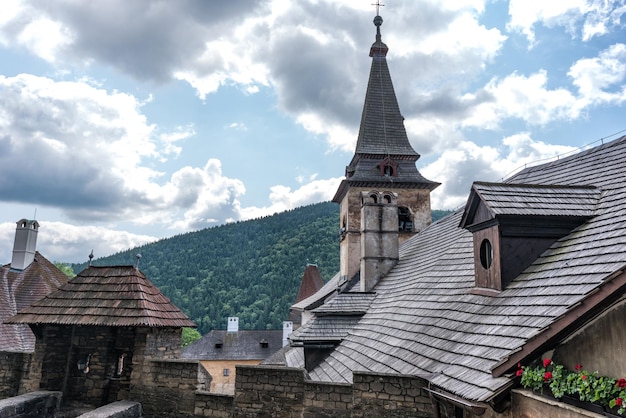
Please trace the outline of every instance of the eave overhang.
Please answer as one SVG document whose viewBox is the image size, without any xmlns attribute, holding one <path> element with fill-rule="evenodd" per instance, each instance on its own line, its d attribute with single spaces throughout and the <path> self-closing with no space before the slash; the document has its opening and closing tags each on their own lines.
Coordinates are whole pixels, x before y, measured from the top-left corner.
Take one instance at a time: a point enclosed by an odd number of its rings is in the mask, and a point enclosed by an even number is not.
<svg viewBox="0 0 626 418">
<path fill-rule="evenodd" d="M 331 201 L 340 204 L 350 188 L 370 188 L 375 189 L 379 188 L 390 189 L 414 189 L 427 190 L 431 191 L 438 187 L 441 183 L 428 180 L 424 182 L 399 181 L 395 178 L 390 178 L 386 181 L 375 181 L 357 180 L 345 179 L 341 181 L 337 191 Z"/>
</svg>

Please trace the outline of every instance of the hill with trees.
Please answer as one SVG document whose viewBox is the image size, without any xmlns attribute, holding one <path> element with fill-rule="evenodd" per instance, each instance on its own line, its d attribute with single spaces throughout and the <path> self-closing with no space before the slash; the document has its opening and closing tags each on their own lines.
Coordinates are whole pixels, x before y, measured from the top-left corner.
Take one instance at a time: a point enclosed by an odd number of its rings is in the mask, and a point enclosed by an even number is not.
<svg viewBox="0 0 626 418">
<path fill-rule="evenodd" d="M 339 207 L 336 203 L 326 202 L 303 207 L 257 219 L 232 223 L 175 236 L 94 260 L 92 265 L 135 265 L 137 253 L 142 255 L 138 267 L 153 283 L 198 325 L 198 331 L 203 334 L 213 329 L 225 329 L 227 316 L 238 316 L 241 329 L 280 329 L 296 296 L 305 267 L 310 263 L 317 265 L 324 280 L 330 279 L 339 269 L 339 243 L 338 239 Z M 449 211 L 432 211 L 434 220 L 446 215 Z M 88 265 L 84 263 L 71 265 L 74 271 L 79 272 Z"/>
</svg>

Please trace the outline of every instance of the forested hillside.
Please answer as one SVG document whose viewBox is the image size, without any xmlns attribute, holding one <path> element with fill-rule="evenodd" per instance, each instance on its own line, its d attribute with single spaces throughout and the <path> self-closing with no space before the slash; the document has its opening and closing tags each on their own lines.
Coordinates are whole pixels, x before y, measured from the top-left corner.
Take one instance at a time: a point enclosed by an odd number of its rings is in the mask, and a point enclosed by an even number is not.
<svg viewBox="0 0 626 418">
<path fill-rule="evenodd" d="M 279 329 L 287 316 L 289 307 L 294 301 L 306 263 L 316 263 L 325 282 L 339 270 L 339 243 L 338 239 L 339 205 L 327 202 L 304 207 L 258 219 L 228 224 L 176 236 L 95 260 L 92 265 L 133 265 L 137 254 L 141 254 L 139 268 L 169 298 L 197 323 L 199 331 L 203 334 L 214 328 L 224 329 L 228 316 L 238 316 L 241 329 Z M 76 273 L 85 268 L 87 264 L 77 264 L 71 266 Z M 449 212 L 433 210 L 433 220 Z"/>
</svg>

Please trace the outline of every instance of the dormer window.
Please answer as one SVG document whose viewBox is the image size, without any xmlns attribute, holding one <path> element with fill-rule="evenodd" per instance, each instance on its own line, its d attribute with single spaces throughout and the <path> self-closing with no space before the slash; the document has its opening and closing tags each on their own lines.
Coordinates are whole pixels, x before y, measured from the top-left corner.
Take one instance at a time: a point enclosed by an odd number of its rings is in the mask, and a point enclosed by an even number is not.
<svg viewBox="0 0 626 418">
<path fill-rule="evenodd" d="M 390 177 L 398 177 L 398 163 L 389 157 L 387 157 L 381 162 L 376 166 L 379 168 L 381 176 Z"/>
<path fill-rule="evenodd" d="M 460 226 L 470 231 L 473 236 L 475 287 L 472 292 L 487 295 L 502 291 L 512 281 L 534 262 L 552 245 L 559 239 L 569 234 L 592 217 L 600 197 L 600 189 L 590 186 L 538 185 L 475 182 L 473 186 L 464 211 Z"/>
<path fill-rule="evenodd" d="M 268 348 L 269 344 L 267 340 L 266 339 L 262 339 L 260 342 L 260 346 L 263 348 Z"/>
<path fill-rule="evenodd" d="M 221 349 L 223 347 L 223 343 L 222 341 L 219 341 L 215 342 L 215 348 L 217 349 Z"/>
<path fill-rule="evenodd" d="M 480 246 L 479 253 L 479 257 L 481 265 L 484 269 L 488 269 L 491 267 L 493 259 L 493 248 L 489 239 L 483 239 Z"/>
</svg>

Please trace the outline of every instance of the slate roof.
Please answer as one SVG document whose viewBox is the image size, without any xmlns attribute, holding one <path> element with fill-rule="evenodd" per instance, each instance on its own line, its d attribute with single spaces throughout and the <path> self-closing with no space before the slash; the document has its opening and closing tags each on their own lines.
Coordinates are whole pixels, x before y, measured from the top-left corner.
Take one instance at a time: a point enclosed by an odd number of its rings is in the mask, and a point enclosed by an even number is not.
<svg viewBox="0 0 626 418">
<path fill-rule="evenodd" d="M 358 322 L 361 316 L 366 312 L 375 296 L 377 296 L 373 293 L 353 292 L 340 293 L 322 305 L 312 310 L 314 317 L 308 322 L 293 332 L 289 338 L 294 345 L 316 342 L 340 342 Z"/>
<path fill-rule="evenodd" d="M 194 323 L 150 282 L 144 274 L 133 266 L 116 266 L 112 267 L 90 266 L 57 290 L 51 293 L 44 298 L 23 309 L 16 315 L 9 319 L 10 323 L 19 324 L 53 324 L 76 325 L 169 327 L 195 327 Z"/>
<path fill-rule="evenodd" d="M 367 312 L 325 361 L 309 372 L 310 378 L 322 381 L 351 382 L 353 370 L 408 375 L 431 375 L 431 385 L 469 400 L 488 402 L 513 383 L 503 372 L 512 369 L 517 362 L 533 358 L 567 335 L 556 333 L 555 329 L 571 332 L 597 308 L 603 308 L 625 289 L 626 247 L 626 136 L 614 141 L 557 161 L 526 169 L 508 180 L 514 184 L 554 186 L 555 191 L 563 190 L 563 185 L 574 186 L 568 193 L 581 189 L 581 210 L 591 210 L 591 186 L 602 192 L 591 218 L 567 235 L 558 240 L 499 294 L 491 296 L 470 293 L 475 284 L 472 233 L 459 227 L 463 211 L 459 211 L 433 224 L 401 245 L 399 263 L 375 286 L 376 295 Z M 501 191 L 506 194 L 516 187 L 504 184 Z M 538 203 L 546 211 L 543 198 Z M 577 319 L 579 312 L 587 313 Z"/>
<path fill-rule="evenodd" d="M 600 197 L 601 191 L 598 187 L 588 186 L 547 185 L 474 182 L 472 186 L 466 212 L 464 216 L 464 221 L 479 199 L 487 205 L 492 217 L 504 215 L 523 216 L 549 216 L 589 218 L 593 215 Z"/>
<path fill-rule="evenodd" d="M 35 252 L 34 261 L 24 270 L 11 269 L 10 263 L 0 267 L 0 351 L 9 351 L 30 352 L 34 351 L 35 336 L 27 325 L 19 324 L 7 324 L 3 322 L 32 303 L 42 298 L 67 282 L 69 278 L 48 260 L 38 252 Z"/>
<path fill-rule="evenodd" d="M 275 353 L 283 347 L 282 341 L 283 335 L 283 330 L 242 330 L 235 332 L 228 332 L 225 330 L 212 330 L 200 339 L 182 349 L 181 358 L 204 360 L 263 360 Z M 262 342 L 268 343 L 265 345 L 260 343 Z"/>
<path fill-rule="evenodd" d="M 305 368 L 304 351 L 303 347 L 291 347 L 288 345 L 279 350 L 268 358 L 261 362 L 262 365 L 269 365 L 290 367 L 299 368 Z"/>
</svg>

